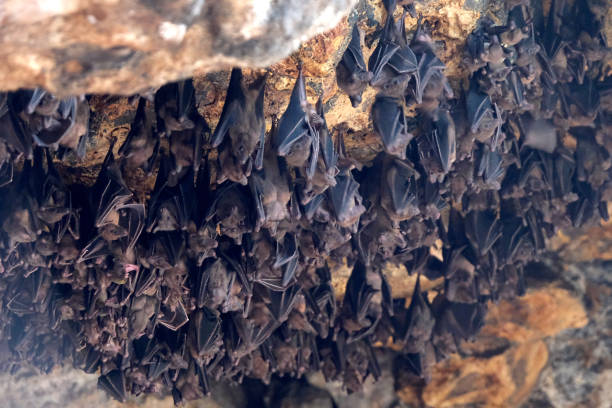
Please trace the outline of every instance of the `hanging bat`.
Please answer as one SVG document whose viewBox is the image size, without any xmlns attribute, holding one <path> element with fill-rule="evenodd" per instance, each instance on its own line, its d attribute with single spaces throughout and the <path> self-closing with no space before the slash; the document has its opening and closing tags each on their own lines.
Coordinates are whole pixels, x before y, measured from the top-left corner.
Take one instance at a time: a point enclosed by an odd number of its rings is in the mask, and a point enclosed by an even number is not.
<svg viewBox="0 0 612 408">
<path fill-rule="evenodd" d="M 118 151 L 120 157 L 127 161 L 130 167 L 142 167 L 146 173 L 150 173 L 157 158 L 160 146 L 160 140 L 159 136 L 153 127 L 154 125 L 153 120 L 146 110 L 146 98 L 140 97 L 138 101 L 138 106 L 125 141 Z"/>
<path fill-rule="evenodd" d="M 435 319 L 425 293 L 421 292 L 420 283 L 420 274 L 417 279 L 411 299 L 409 307 L 405 308 L 405 299 L 396 299 L 394 302 L 394 315 L 392 320 L 394 331 L 394 341 L 402 345 L 404 351 L 408 353 L 419 353 L 423 351 L 425 347 L 425 343 L 429 341 L 435 324 Z"/>
<path fill-rule="evenodd" d="M 390 218 L 396 223 L 406 220 L 415 216 L 419 213 L 418 202 L 417 181 L 421 176 L 408 162 L 393 158 L 384 157 L 382 160 L 382 183 L 380 202 L 381 207 L 385 209 Z"/>
<path fill-rule="evenodd" d="M 299 168 L 306 167 L 305 171 L 307 179 L 312 179 L 316 169 L 320 147 L 319 134 L 317 127 L 322 122 L 315 110 L 307 101 L 302 67 L 300 65 L 297 79 L 290 98 L 289 105 L 280 120 L 277 132 L 272 135 L 272 144 L 277 154 L 285 159 L 289 166 Z"/>
<path fill-rule="evenodd" d="M 196 312 L 190 323 L 190 327 L 192 331 L 192 337 L 195 347 L 196 355 L 201 356 L 212 351 L 219 339 L 221 332 L 221 321 L 216 311 L 204 307 Z"/>
<path fill-rule="evenodd" d="M 156 92 L 154 97 L 155 109 L 157 117 L 157 131 L 162 135 L 168 137 L 174 131 L 180 131 L 188 129 L 192 129 L 195 127 L 194 118 L 194 113 L 196 113 L 195 98 L 195 92 L 192 79 L 171 83 L 163 86 Z"/>
<path fill-rule="evenodd" d="M 321 98 L 319 98 L 316 107 L 318 117 L 315 131 L 319 133 L 320 148 L 320 152 L 314 174 L 310 179 L 301 167 L 297 169 L 298 176 L 297 179 L 298 186 L 296 189 L 300 204 L 307 205 L 313 198 L 324 193 L 330 186 L 334 186 L 337 183 L 335 178 L 339 171 L 339 167 L 346 166 L 350 159 L 346 159 L 343 138 L 340 133 L 335 146 L 325 120 L 323 106 Z"/>
<path fill-rule="evenodd" d="M 193 167 L 195 173 L 197 173 L 201 162 L 202 148 L 206 136 L 210 131 L 207 124 L 197 111 L 195 97 L 195 92 L 192 79 L 186 80 L 165 85 L 156 92 L 154 99 L 157 118 L 156 130 L 160 137 L 166 136 L 169 140 L 170 152 L 174 162 L 174 167 L 171 178 L 171 185 L 175 183 L 184 173 L 188 167 Z"/>
<path fill-rule="evenodd" d="M 15 151 L 19 154 L 23 154 L 26 159 L 31 159 L 33 151 L 32 148 L 33 140 L 30 132 L 26 132 L 22 123 L 17 114 L 18 113 L 16 105 L 19 103 L 16 100 L 18 95 L 4 94 L 0 93 L 0 136 L 5 142 L 8 148 Z"/>
<path fill-rule="evenodd" d="M 454 122 L 447 109 L 437 109 L 433 115 L 432 121 L 428 123 L 428 127 L 425 132 L 425 138 L 428 149 L 424 148 L 422 142 L 419 146 L 420 153 L 422 158 L 422 163 L 430 173 L 429 178 L 432 182 L 443 179 L 450 169 L 456 159 L 456 135 Z M 433 162 L 427 159 L 428 154 L 433 157 Z"/>
<path fill-rule="evenodd" d="M 227 179 L 246 185 L 248 176 L 250 176 L 253 167 L 259 171 L 263 165 L 265 137 L 265 122 L 263 109 L 266 77 L 265 75 L 256 81 L 251 87 L 247 88 L 242 84 L 242 71 L 238 68 L 234 68 L 231 73 L 229 85 L 222 113 L 212 138 L 212 147 L 219 147 L 219 163 L 220 171 L 217 182 L 221 183 Z"/>
<path fill-rule="evenodd" d="M 157 177 L 156 183 L 149 202 L 148 209 L 147 231 L 155 233 L 159 231 L 164 231 L 187 230 L 193 219 L 195 190 L 193 181 L 194 177 L 192 170 L 188 170 L 186 174 L 173 185 L 170 180 L 172 170 L 172 166 L 170 157 L 166 156 L 162 158 Z"/>
<path fill-rule="evenodd" d="M 26 123 L 28 129 L 35 143 L 41 146 L 50 147 L 56 149 L 61 146 L 74 150 L 81 159 L 84 155 L 88 132 L 90 111 L 88 103 L 84 96 L 59 99 L 38 87 L 32 92 L 30 100 L 21 115 L 22 120 Z"/>
<path fill-rule="evenodd" d="M 477 140 L 484 143 L 490 140 L 496 131 L 498 132 L 502 124 L 500 115 L 495 115 L 498 111 L 496 106 L 494 108 L 489 95 L 477 91 L 475 85 L 472 85 L 466 97 L 466 101 L 468 120 L 470 131 L 475 136 Z M 498 140 L 491 140 L 491 150 L 495 150 L 498 144 Z"/>
<path fill-rule="evenodd" d="M 358 191 L 359 185 L 354 179 L 350 171 L 345 171 L 336 176 L 336 185 L 327 189 L 327 194 L 335 215 L 335 218 L 339 225 L 346 228 L 356 227 L 360 217 L 365 212 L 365 208 L 362 204 L 362 199 Z"/>
<path fill-rule="evenodd" d="M 386 152 L 403 160 L 406 158 L 406 148 L 414 136 L 408 131 L 405 115 L 398 99 L 391 98 L 384 96 L 377 96 L 372 108 L 372 118 L 375 131 L 380 135 Z"/>
<path fill-rule="evenodd" d="M 502 155 L 495 151 L 491 151 L 487 145 L 482 145 L 480 150 L 478 167 L 477 171 L 477 175 L 482 178 L 485 184 L 495 190 L 500 190 L 504 174 L 503 159 Z"/>
<path fill-rule="evenodd" d="M 233 239 L 236 243 L 240 243 L 243 234 L 251 231 L 251 212 L 248 192 L 237 183 L 226 182 L 217 188 L 214 198 L 207 213 L 205 220 L 208 223 L 213 222 L 213 225 L 218 226 L 221 235 L 225 235 Z"/>
<path fill-rule="evenodd" d="M 376 288 L 371 285 L 368 278 L 369 271 L 363 262 L 357 261 L 347 283 L 343 304 L 343 308 L 350 312 L 350 317 L 351 321 L 343 321 L 343 327 L 350 331 L 350 341 L 356 341 L 372 333 L 381 317 L 381 310 L 374 307 L 374 296 L 380 292 L 380 288 Z"/>
<path fill-rule="evenodd" d="M 417 69 L 417 60 L 415 55 L 407 43 L 405 28 L 405 10 L 401 17 L 399 27 L 397 27 L 394 19 L 392 13 L 388 13 L 381 39 L 369 60 L 369 69 L 372 73 L 370 84 L 379 90 L 383 95 L 391 97 L 400 98 L 404 96 L 407 85 L 412 75 Z"/>
<path fill-rule="evenodd" d="M 288 171 L 285 164 L 268 145 L 264 157 L 262 169 L 252 173 L 248 183 L 256 207 L 257 219 L 255 230 L 257 231 L 262 227 L 268 229 L 273 236 L 275 236 L 278 224 L 289 217 L 289 212 L 288 205 L 291 198 L 291 192 L 289 188 L 288 177 Z"/>
<path fill-rule="evenodd" d="M 357 107 L 361 102 L 362 98 L 362 94 L 372 77 L 372 74 L 367 70 L 363 56 L 361 46 L 361 34 L 357 24 L 354 24 L 352 31 L 351 38 L 348 47 L 343 55 L 341 60 L 336 67 L 336 77 L 339 88 L 343 90 L 348 95 L 353 107 Z"/>
</svg>

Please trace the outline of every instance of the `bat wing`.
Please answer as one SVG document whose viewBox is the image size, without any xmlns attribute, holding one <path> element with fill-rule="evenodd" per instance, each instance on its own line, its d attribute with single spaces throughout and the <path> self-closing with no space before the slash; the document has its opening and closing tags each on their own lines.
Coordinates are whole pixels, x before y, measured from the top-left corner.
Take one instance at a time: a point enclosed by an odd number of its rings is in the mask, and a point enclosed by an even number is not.
<svg viewBox="0 0 612 408">
<path fill-rule="evenodd" d="M 553 182 L 554 190 L 557 197 L 563 197 L 570 193 L 572 189 L 572 181 L 576 168 L 576 163 L 572 154 L 557 154 L 554 160 L 554 168 L 555 176 Z"/>
<path fill-rule="evenodd" d="M 400 154 L 400 158 L 405 157 L 405 151 L 401 157 L 401 148 L 397 150 L 398 141 L 406 131 L 403 129 L 404 121 L 404 117 L 402 109 L 397 100 L 393 98 L 383 97 L 377 97 L 372 109 L 373 125 L 375 130 L 381 137 L 386 150 L 391 153 L 396 151 Z M 404 143 L 399 143 L 402 145 L 405 147 Z"/>
<path fill-rule="evenodd" d="M 325 164 L 328 171 L 337 170 L 338 158 L 338 153 L 337 153 L 330 133 L 327 126 L 324 116 L 323 108 L 321 98 L 317 103 L 317 111 L 323 122 L 319 136 L 320 147 L 323 159 Z"/>
<path fill-rule="evenodd" d="M 162 305 L 160 309 L 162 316 L 158 319 L 158 323 L 164 326 L 173 331 L 177 331 L 184 325 L 188 322 L 188 318 L 187 313 L 184 307 L 180 301 L 178 304 L 173 310 L 166 305 Z"/>
<path fill-rule="evenodd" d="M 501 236 L 502 232 L 501 227 L 493 211 L 471 211 L 466 217 L 465 233 L 471 243 L 481 256 L 484 256 Z"/>
<path fill-rule="evenodd" d="M 265 146 L 265 129 L 264 106 L 265 84 L 267 76 L 267 73 L 261 80 L 259 92 L 255 104 L 255 110 L 257 117 L 256 123 L 261 123 L 261 130 L 259 133 L 259 143 L 254 165 L 257 170 L 263 169 L 264 152 Z"/>
<path fill-rule="evenodd" d="M 224 105 L 219 121 L 212 136 L 212 147 L 217 147 L 221 144 L 230 128 L 232 126 L 236 123 L 238 113 L 240 109 L 240 105 L 244 105 L 245 101 L 245 97 L 242 82 L 242 72 L 240 68 L 234 68 L 231 73 L 230 80 Z"/>
<path fill-rule="evenodd" d="M 386 173 L 386 183 L 392 200 L 393 206 L 398 213 L 400 213 L 409 206 L 416 206 L 418 199 L 416 187 L 416 179 L 418 178 L 418 174 L 414 168 L 408 163 L 398 160 L 394 160 L 393 164 Z"/>
<path fill-rule="evenodd" d="M 198 353 L 201 354 L 208 352 L 215 343 L 220 333 L 221 323 L 219 318 L 215 312 L 205 307 L 201 310 L 197 312 L 194 321 L 194 326 Z"/>
<path fill-rule="evenodd" d="M 354 199 L 359 187 L 359 185 L 353 178 L 349 171 L 349 174 L 341 174 L 336 177 L 336 185 L 327 189 L 330 193 L 329 196 L 336 215 L 338 219 L 343 218 L 350 210 L 354 203 Z"/>
<path fill-rule="evenodd" d="M 195 103 L 195 91 L 192 79 L 186 79 L 188 80 L 181 81 L 177 83 L 177 99 L 178 107 L 177 105 L 178 117 L 180 122 L 185 122 L 191 119 L 196 108 Z"/>
<path fill-rule="evenodd" d="M 410 47 L 406 45 L 406 46 L 399 48 L 392 56 L 388 61 L 388 65 L 392 68 L 399 74 L 408 74 L 413 73 L 417 70 L 418 64 L 416 56 Z"/>
<path fill-rule="evenodd" d="M 418 57 L 417 71 L 415 71 L 415 96 L 418 103 L 422 103 L 422 97 L 425 89 L 433 75 L 440 72 L 445 69 L 445 65 L 431 52 L 425 52 Z"/>
<path fill-rule="evenodd" d="M 472 132 L 477 132 L 481 122 L 485 115 L 492 110 L 492 104 L 489 95 L 477 91 L 471 88 L 466 99 L 468 119 Z"/>
<path fill-rule="evenodd" d="M 120 208 L 126 210 L 125 223 L 128 234 L 127 251 L 135 248 L 137 241 L 145 227 L 145 204 L 135 203 L 126 205 Z"/>
<path fill-rule="evenodd" d="M 368 63 L 368 68 L 372 75 L 371 83 L 375 83 L 379 78 L 384 67 L 398 50 L 400 46 L 392 41 L 395 28 L 395 22 L 391 12 L 387 16 L 387 17 L 381 38 L 376 48 L 370 57 Z"/>
<path fill-rule="evenodd" d="M 268 306 L 272 314 L 279 323 L 284 322 L 288 317 L 294 306 L 301 288 L 298 284 L 295 284 L 283 291 L 270 291 L 270 303 Z"/>
<path fill-rule="evenodd" d="M 492 151 L 486 146 L 484 146 L 478 169 L 478 175 L 483 177 L 483 179 L 487 184 L 494 183 L 500 183 L 504 173 L 503 162 L 503 157 L 498 152 Z"/>
<path fill-rule="evenodd" d="M 257 215 L 258 220 L 257 225 L 262 226 L 266 219 L 266 215 L 263 203 L 264 187 L 264 182 L 260 174 L 253 173 L 249 179 L 249 185 L 255 204 Z"/>
<path fill-rule="evenodd" d="M 354 24 L 352 30 L 351 39 L 347 48 L 347 49 L 343 55 L 342 60 L 348 70 L 352 73 L 362 72 L 366 72 L 367 68 L 364 59 L 361 46 L 360 31 L 357 25 L 358 24 Z"/>
<path fill-rule="evenodd" d="M 521 218 L 513 217 L 504 221 L 502 225 L 502 234 L 497 244 L 499 250 L 497 251 L 501 262 L 508 263 L 512 263 L 515 255 L 526 237 L 528 230 L 523 226 Z"/>
<path fill-rule="evenodd" d="M 288 106 L 281 118 L 279 124 L 277 131 L 273 136 L 273 144 L 277 152 L 281 156 L 287 155 L 294 143 L 303 137 L 307 136 L 309 129 L 309 125 L 306 119 L 306 114 L 301 106 L 307 102 L 306 97 L 304 77 L 300 66 L 299 74 L 292 92 Z"/>
<path fill-rule="evenodd" d="M 95 214 L 95 226 L 99 228 L 109 222 L 108 217 L 119 208 L 128 203 L 132 198 L 132 194 L 124 182 L 119 168 L 113 157 L 112 145 L 102 167 L 102 169 L 93 187 L 92 203 L 95 203 L 93 207 L 96 208 Z"/>
<path fill-rule="evenodd" d="M 125 402 L 126 398 L 126 389 L 125 380 L 123 372 L 119 369 L 115 369 L 106 374 L 99 377 L 98 380 L 98 386 L 108 393 L 114 398 L 121 402 Z"/>
</svg>

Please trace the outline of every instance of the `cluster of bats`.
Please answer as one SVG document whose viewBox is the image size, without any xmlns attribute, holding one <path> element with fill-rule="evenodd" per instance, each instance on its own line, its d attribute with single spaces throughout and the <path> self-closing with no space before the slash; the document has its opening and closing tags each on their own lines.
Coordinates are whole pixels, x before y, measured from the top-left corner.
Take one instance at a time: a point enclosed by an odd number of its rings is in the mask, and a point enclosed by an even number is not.
<svg viewBox="0 0 612 408">
<path fill-rule="evenodd" d="M 611 200 L 612 78 L 602 62 L 609 52 L 600 27 L 605 11 L 581 0 L 571 5 L 553 0 L 548 16 L 534 15 L 525 2 L 509 1 L 508 21 L 500 26 L 485 18 L 467 40 L 464 65 L 472 74 L 458 97 L 453 94 L 427 27 L 420 23 L 409 42 L 402 17 L 396 22 L 394 1 L 385 2 L 388 12 L 378 43 L 366 66 L 357 25 L 336 71 L 339 86 L 357 107 L 367 85 L 379 91 L 372 108 L 372 123 L 385 149 L 365 168 L 346 154 L 341 132 L 333 137 L 327 126 L 321 101 L 313 106 L 308 102 L 301 68 L 285 112 L 266 130 L 264 114 L 265 75 L 247 86 L 239 69 L 233 69 L 222 114 L 213 133 L 197 110 L 192 80 L 165 85 L 150 100 L 140 96 L 130 130 L 115 159 L 112 145 L 94 185 L 65 184 L 53 162 L 69 150 L 83 156 L 89 136 L 89 109 L 86 97 L 57 98 L 41 89 L 0 94 L 0 230 L 0 368 L 11 371 L 26 362 L 46 371 L 67 361 L 89 373 L 99 372 L 99 384 L 119 401 L 141 393 L 172 394 L 177 404 L 207 395 L 210 379 L 239 382 L 246 376 L 268 382 L 272 375 L 297 377 L 320 369 L 327 380 L 342 380 L 348 391 L 358 391 L 368 376 L 380 376 L 376 346 L 392 340 L 400 349 L 402 369 L 425 381 L 433 363 L 456 351 L 482 327 L 488 303 L 524 293 L 523 268 L 545 249 L 546 240 L 560 228 L 595 224 L 608 217 L 606 202 Z M 402 265 L 417 278 L 412 299 L 395 298 L 383 272 L 386 264 Z M 137 167 L 158 177 L 148 202 L 139 202 L 122 177 Z M 335 265 L 343 263 L 353 269 L 341 301 L 331 284 Z M 420 289 L 420 275 L 443 283 L 428 294 Z M 414 105 L 419 123 L 411 128 L 406 113 Z M 415 11 L 408 0 L 403 13 Z"/>
</svg>

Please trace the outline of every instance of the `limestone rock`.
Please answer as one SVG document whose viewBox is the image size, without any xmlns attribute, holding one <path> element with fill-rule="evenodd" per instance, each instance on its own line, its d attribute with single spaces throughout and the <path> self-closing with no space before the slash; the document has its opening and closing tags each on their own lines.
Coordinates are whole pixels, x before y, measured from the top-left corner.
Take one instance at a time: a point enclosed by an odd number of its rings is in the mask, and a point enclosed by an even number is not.
<svg viewBox="0 0 612 408">
<path fill-rule="evenodd" d="M 218 1 L 196 0 L 84 0 L 31 1 L 7 0 L 0 3 L 0 58 L 3 62 L 0 72 L 0 89 L 30 88 L 40 86 L 58 94 L 102 93 L 131 94 L 175 80 L 193 75 L 196 70 L 203 72 L 217 71 L 234 65 L 258 67 L 265 67 L 285 57 L 307 39 L 336 25 L 341 17 L 350 10 L 355 0 L 247 0 Z"/>
</svg>

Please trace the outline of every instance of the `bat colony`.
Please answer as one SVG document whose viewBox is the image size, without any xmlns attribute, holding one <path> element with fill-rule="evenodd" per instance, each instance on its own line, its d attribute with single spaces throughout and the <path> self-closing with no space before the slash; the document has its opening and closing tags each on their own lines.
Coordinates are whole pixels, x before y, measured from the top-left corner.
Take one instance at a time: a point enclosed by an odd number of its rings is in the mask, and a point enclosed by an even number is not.
<svg viewBox="0 0 612 408">
<path fill-rule="evenodd" d="M 459 95 L 452 93 L 427 25 L 421 21 L 409 41 L 402 19 L 393 19 L 396 2 L 392 0 L 376 46 L 366 66 L 357 25 L 336 71 L 338 84 L 356 107 L 366 86 L 378 91 L 372 110 L 372 123 L 385 148 L 366 168 L 346 155 L 342 134 L 333 138 L 326 124 L 322 102 L 308 103 L 301 68 L 287 108 L 266 135 L 264 115 L 265 75 L 246 87 L 239 69 L 233 69 L 221 118 L 213 133 L 198 113 L 192 80 L 167 85 L 156 91 L 153 102 L 141 97 L 128 135 L 115 158 L 110 148 L 94 186 L 66 185 L 54 166 L 50 151 L 60 159 L 70 150 L 83 157 L 88 137 L 89 107 L 86 97 L 59 99 L 40 89 L 0 95 L 0 283 L 0 367 L 11 371 L 26 361 L 46 372 L 63 362 L 100 375 L 98 384 L 119 401 L 143 393 L 173 394 L 176 404 L 208 394 L 210 379 L 240 382 L 245 376 L 268 382 L 272 375 L 296 377 L 320 369 L 327 380 L 340 379 L 350 392 L 358 391 L 367 376 L 380 376 L 374 344 L 398 343 L 405 370 L 427 381 L 431 364 L 456 351 L 481 328 L 488 303 L 524 293 L 523 268 L 545 249 L 545 242 L 560 228 L 580 227 L 608 219 L 607 203 L 612 197 L 611 169 L 612 134 L 612 79 L 602 62 L 608 50 L 600 26 L 606 11 L 583 1 L 552 0 L 548 16 L 537 16 L 524 1 L 512 1 L 505 26 L 484 18 L 467 40 L 464 64 L 472 74 Z M 403 266 L 418 277 L 412 299 L 396 299 L 382 271 L 386 262 Z M 138 202 L 121 175 L 134 167 L 149 173 L 159 167 L 155 187 L 147 203 Z M 335 299 L 330 265 L 345 262 L 353 269 L 342 300 Z M 430 295 L 420 289 L 420 275 L 445 282 Z M 414 105 L 419 125 L 410 127 L 404 110 Z M 442 257 L 429 255 L 434 242 L 442 242 Z M 405 13 L 414 13 L 413 1 L 401 1 Z M 208 159 L 212 147 L 219 153 Z"/>
</svg>

